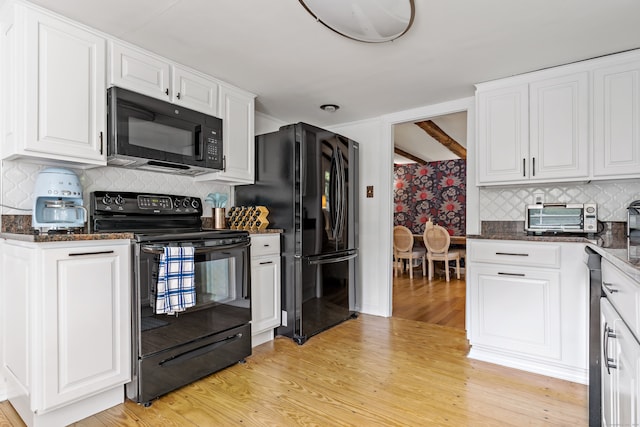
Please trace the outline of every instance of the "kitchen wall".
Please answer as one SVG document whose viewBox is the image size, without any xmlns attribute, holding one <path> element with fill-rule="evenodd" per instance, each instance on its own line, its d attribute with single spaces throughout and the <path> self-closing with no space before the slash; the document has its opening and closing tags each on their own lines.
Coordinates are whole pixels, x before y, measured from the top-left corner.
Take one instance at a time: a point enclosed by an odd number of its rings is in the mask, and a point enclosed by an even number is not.
<svg viewBox="0 0 640 427">
<path fill-rule="evenodd" d="M 128 191 L 186 195 L 199 197 L 203 199 L 211 192 L 222 192 L 230 194 L 231 186 L 208 182 L 195 182 L 193 178 L 175 175 L 145 171 L 140 171 L 111 167 L 99 167 L 85 170 L 69 168 L 78 174 L 82 184 L 85 195 L 85 204 L 88 204 L 88 196 L 91 191 L 103 190 L 114 191 Z M 23 211 L 2 207 L 2 214 L 24 215 L 30 214 L 34 199 L 33 194 L 36 178 L 40 170 L 48 166 L 22 161 L 2 161 L 2 198 L 0 202 L 4 205 L 28 210 Z M 211 216 L 211 206 L 204 204 L 204 216 Z"/>
<path fill-rule="evenodd" d="M 417 234 L 422 234 L 424 230 L 424 224 L 430 219 L 436 224 L 443 226 L 453 235 L 466 235 L 466 160 L 452 160 L 432 162 L 424 164 L 394 165 L 394 225 L 404 225 Z"/>
<path fill-rule="evenodd" d="M 598 219 L 602 221 L 626 221 L 626 208 L 632 200 L 640 200 L 640 179 L 632 180 L 602 181 L 580 184 L 561 184 L 538 186 L 520 186 L 495 188 L 491 187 L 480 189 L 480 221 L 499 220 L 525 221 L 524 215 L 525 205 L 533 203 L 535 193 L 544 193 L 544 203 L 583 203 L 594 202 L 598 203 Z"/>
</svg>

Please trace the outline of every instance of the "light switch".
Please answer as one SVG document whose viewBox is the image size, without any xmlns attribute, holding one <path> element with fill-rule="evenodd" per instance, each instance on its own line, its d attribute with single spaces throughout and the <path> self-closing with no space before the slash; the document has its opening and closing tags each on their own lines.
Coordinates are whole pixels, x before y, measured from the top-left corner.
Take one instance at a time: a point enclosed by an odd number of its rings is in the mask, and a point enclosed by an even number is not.
<svg viewBox="0 0 640 427">
<path fill-rule="evenodd" d="M 373 198 L 373 193 L 374 187 L 372 186 L 367 186 L 366 189 L 366 197 L 369 198 Z"/>
</svg>

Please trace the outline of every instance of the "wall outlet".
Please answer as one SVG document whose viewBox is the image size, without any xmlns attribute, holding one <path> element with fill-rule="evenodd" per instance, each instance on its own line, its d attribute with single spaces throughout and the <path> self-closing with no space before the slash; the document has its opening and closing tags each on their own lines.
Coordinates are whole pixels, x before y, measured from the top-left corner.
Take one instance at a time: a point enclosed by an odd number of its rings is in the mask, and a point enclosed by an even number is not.
<svg viewBox="0 0 640 427">
<path fill-rule="evenodd" d="M 285 310 L 281 310 L 281 325 L 285 327 L 288 326 L 287 323 L 287 313 Z"/>
<path fill-rule="evenodd" d="M 544 193 L 542 192 L 534 192 L 533 195 L 533 199 L 534 199 L 533 203 L 536 204 L 544 204 Z"/>
</svg>

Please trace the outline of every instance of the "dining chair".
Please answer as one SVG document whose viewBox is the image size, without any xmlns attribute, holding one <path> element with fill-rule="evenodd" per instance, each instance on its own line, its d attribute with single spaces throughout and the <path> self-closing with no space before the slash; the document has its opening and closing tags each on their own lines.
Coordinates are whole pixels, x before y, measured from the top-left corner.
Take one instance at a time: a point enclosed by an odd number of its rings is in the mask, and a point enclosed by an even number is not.
<svg viewBox="0 0 640 427">
<path fill-rule="evenodd" d="M 434 268 L 433 261 L 444 261 L 445 265 L 445 271 L 446 281 L 450 282 L 449 261 L 456 260 L 456 277 L 460 280 L 460 252 L 456 250 L 449 251 L 450 241 L 450 236 L 448 232 L 444 227 L 437 225 L 425 227 L 423 238 L 424 243 L 427 250 L 426 257 L 428 264 L 428 279 L 432 280 Z"/>
<path fill-rule="evenodd" d="M 394 273 L 397 277 L 399 268 L 403 273 L 404 269 L 402 262 L 406 259 L 409 263 L 409 272 L 410 278 L 413 278 L 414 261 L 419 260 L 421 261 L 423 269 L 423 275 L 426 275 L 425 257 L 426 249 L 419 247 L 414 247 L 414 238 L 412 232 L 407 227 L 398 225 L 399 226 L 394 226 L 393 235 Z"/>
</svg>

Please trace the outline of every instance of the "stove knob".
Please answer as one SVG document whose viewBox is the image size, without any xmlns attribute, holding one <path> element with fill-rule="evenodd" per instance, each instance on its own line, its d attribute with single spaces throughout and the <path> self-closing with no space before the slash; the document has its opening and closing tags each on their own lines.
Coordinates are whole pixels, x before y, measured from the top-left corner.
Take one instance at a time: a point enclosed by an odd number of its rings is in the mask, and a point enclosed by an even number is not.
<svg viewBox="0 0 640 427">
<path fill-rule="evenodd" d="M 176 198 L 175 198 L 173 202 L 173 206 L 174 210 L 175 208 L 179 208 L 181 205 L 180 199 Z"/>
<path fill-rule="evenodd" d="M 125 203 L 125 199 L 120 195 L 118 195 L 115 199 L 115 204 L 119 206 L 123 206 Z"/>
<path fill-rule="evenodd" d="M 200 205 L 200 204 L 199 200 L 195 199 L 191 201 L 191 207 L 195 209 L 198 209 Z"/>
<path fill-rule="evenodd" d="M 112 202 L 112 197 L 107 194 L 106 193 L 102 199 L 102 203 L 105 205 L 110 205 Z"/>
<path fill-rule="evenodd" d="M 187 198 L 186 197 L 183 201 L 182 205 L 184 208 L 188 208 L 190 205 L 190 200 Z"/>
</svg>

